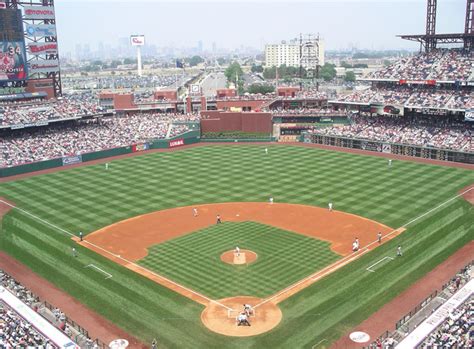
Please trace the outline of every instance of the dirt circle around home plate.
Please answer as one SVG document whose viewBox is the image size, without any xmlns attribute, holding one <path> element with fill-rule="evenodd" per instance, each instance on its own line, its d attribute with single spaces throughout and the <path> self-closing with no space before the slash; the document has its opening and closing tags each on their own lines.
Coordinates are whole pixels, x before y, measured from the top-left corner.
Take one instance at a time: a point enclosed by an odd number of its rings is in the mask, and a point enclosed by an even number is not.
<svg viewBox="0 0 474 349">
<path fill-rule="evenodd" d="M 282 312 L 278 306 L 270 301 L 265 302 L 259 298 L 247 296 L 239 296 L 219 300 L 214 302 L 210 302 L 201 314 L 201 319 L 204 325 L 210 330 L 217 333 L 228 336 L 240 337 L 253 336 L 267 332 L 276 327 L 280 322 L 282 318 Z M 243 304 L 250 304 L 254 310 L 254 314 L 249 317 L 250 326 L 238 326 L 236 318 L 243 309 Z"/>
<path fill-rule="evenodd" d="M 249 264 L 254 262 L 257 260 L 258 256 L 255 252 L 249 250 L 241 249 L 239 254 L 236 253 L 235 250 L 232 250 L 224 252 L 220 257 L 221 261 L 222 261 L 228 264 L 234 265 L 238 265 Z"/>
</svg>

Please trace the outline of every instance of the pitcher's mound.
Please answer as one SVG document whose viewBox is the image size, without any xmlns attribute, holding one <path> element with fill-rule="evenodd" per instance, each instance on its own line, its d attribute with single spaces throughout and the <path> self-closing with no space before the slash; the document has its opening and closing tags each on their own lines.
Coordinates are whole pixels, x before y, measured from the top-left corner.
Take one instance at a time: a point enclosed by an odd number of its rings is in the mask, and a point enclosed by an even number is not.
<svg viewBox="0 0 474 349">
<path fill-rule="evenodd" d="M 220 257 L 223 262 L 236 265 L 247 264 L 254 262 L 257 258 L 257 254 L 255 252 L 248 250 L 240 250 L 239 254 L 236 253 L 234 249 L 230 251 L 224 252 Z"/>
<path fill-rule="evenodd" d="M 201 319 L 204 325 L 210 330 L 223 335 L 241 337 L 248 336 L 252 336 L 264 333 L 272 329 L 278 325 L 282 318 L 282 313 L 279 307 L 275 304 L 271 302 L 265 303 L 254 308 L 254 314 L 249 317 L 250 326 L 237 326 L 236 318 L 239 314 L 244 309 L 243 304 L 250 304 L 253 308 L 264 300 L 254 297 L 240 296 L 238 297 L 227 298 L 216 301 L 221 304 L 210 302 L 201 315 Z M 222 306 L 223 305 L 233 310 L 229 310 Z"/>
</svg>

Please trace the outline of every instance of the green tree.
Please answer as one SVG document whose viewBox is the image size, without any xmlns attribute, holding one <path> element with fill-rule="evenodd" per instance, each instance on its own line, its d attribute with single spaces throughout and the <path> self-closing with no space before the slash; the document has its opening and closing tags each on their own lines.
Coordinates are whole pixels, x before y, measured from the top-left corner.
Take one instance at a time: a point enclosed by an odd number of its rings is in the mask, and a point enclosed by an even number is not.
<svg viewBox="0 0 474 349">
<path fill-rule="evenodd" d="M 320 70 L 320 77 L 326 81 L 330 81 L 334 79 L 336 76 L 335 64 L 326 63 L 325 64 Z"/>
<path fill-rule="evenodd" d="M 342 61 L 340 65 L 341 65 L 341 67 L 348 69 L 348 68 L 352 68 L 353 66 L 350 64 L 344 61 Z"/>
<path fill-rule="evenodd" d="M 348 71 L 345 73 L 344 80 L 344 81 L 349 82 L 355 82 L 356 80 L 356 79 L 355 75 L 353 71 Z"/>
<path fill-rule="evenodd" d="M 275 90 L 274 86 L 270 85 L 262 84 L 254 84 L 250 85 L 247 91 L 248 92 L 252 94 L 256 94 L 258 93 L 262 94 L 271 93 L 275 91 Z"/>
<path fill-rule="evenodd" d="M 123 60 L 123 64 L 127 65 L 132 64 L 136 63 L 135 62 L 135 60 L 130 58 L 126 58 Z"/>
<path fill-rule="evenodd" d="M 244 74 L 242 69 L 239 63 L 237 62 L 232 62 L 225 71 L 224 73 L 227 79 L 228 83 L 233 83 L 237 88 L 240 95 L 243 91 L 243 85 L 244 81 L 243 76 Z"/>
<path fill-rule="evenodd" d="M 267 68 L 264 69 L 263 74 L 264 78 L 267 79 L 275 79 L 276 75 L 276 68 L 274 65 L 273 67 Z"/>
<path fill-rule="evenodd" d="M 121 66 L 121 61 L 117 60 L 112 60 L 112 62 L 110 64 L 110 68 L 116 69 L 120 64 Z"/>
<path fill-rule="evenodd" d="M 251 72 L 256 73 L 263 73 L 264 71 L 264 70 L 263 66 L 254 64 L 251 67 Z"/>
<path fill-rule="evenodd" d="M 197 55 L 191 57 L 189 61 L 189 65 L 193 67 L 193 66 L 197 66 L 199 64 L 204 62 L 204 59 L 201 57 Z"/>
</svg>

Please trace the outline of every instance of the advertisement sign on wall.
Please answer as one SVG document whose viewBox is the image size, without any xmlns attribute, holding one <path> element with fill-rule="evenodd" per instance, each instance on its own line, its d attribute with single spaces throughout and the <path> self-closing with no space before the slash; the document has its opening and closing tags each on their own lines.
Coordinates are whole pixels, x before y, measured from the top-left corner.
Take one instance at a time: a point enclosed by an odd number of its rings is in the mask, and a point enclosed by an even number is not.
<svg viewBox="0 0 474 349">
<path fill-rule="evenodd" d="M 26 31 L 29 36 L 34 37 L 52 36 L 56 36 L 56 26 L 51 24 L 33 25 L 35 24 L 27 24 L 26 27 Z"/>
<path fill-rule="evenodd" d="M 33 55 L 53 54 L 57 54 L 58 52 L 58 47 L 57 43 L 52 42 L 48 42 L 46 43 L 31 43 L 28 45 L 29 53 Z"/>
<path fill-rule="evenodd" d="M 27 77 L 26 53 L 24 42 L 0 42 L 0 81 L 16 81 L 25 80 Z"/>
<path fill-rule="evenodd" d="M 143 46 L 145 43 L 145 36 L 143 35 L 131 35 L 130 40 L 132 46 Z"/>
<path fill-rule="evenodd" d="M 24 6 L 24 19 L 34 19 L 38 20 L 51 19 L 55 20 L 55 16 L 54 7 L 44 6 Z"/>
<path fill-rule="evenodd" d="M 62 160 L 63 166 L 75 164 L 83 162 L 82 161 L 82 155 L 74 155 L 76 156 L 71 156 L 63 157 Z"/>
<path fill-rule="evenodd" d="M 143 144 L 138 144 L 132 145 L 132 152 L 137 152 L 144 151 L 149 149 L 149 144 L 147 143 L 141 143 Z"/>
<path fill-rule="evenodd" d="M 175 139 L 177 140 L 173 140 L 169 142 L 169 148 L 171 148 L 184 145 L 184 139 Z"/>
<path fill-rule="evenodd" d="M 29 70 L 28 70 L 30 75 L 32 74 L 39 73 L 58 72 L 59 70 L 59 62 L 58 60 L 54 60 L 42 61 L 36 60 L 38 61 L 33 61 L 29 62 Z"/>
</svg>

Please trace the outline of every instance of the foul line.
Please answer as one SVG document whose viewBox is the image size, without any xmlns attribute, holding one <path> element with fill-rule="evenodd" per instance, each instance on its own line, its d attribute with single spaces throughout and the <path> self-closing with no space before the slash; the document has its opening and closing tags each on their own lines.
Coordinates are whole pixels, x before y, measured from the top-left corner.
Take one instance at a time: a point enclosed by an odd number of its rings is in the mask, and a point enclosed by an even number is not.
<svg viewBox="0 0 474 349">
<path fill-rule="evenodd" d="M 141 269 L 172 284 L 176 286 L 208 301 L 220 305 L 228 310 L 232 310 L 232 309 L 221 303 L 188 288 L 175 282 L 152 271 L 124 258 L 109 251 L 86 240 L 83 240 L 82 242 L 90 245 L 112 256 L 132 265 L 137 268 Z M 0 200 L 0 202 L 5 204 L 13 209 L 16 209 L 32 217 L 37 220 L 58 230 L 72 237 L 76 237 L 75 235 L 35 215 L 21 208 L 15 206 L 7 202 Z"/>
<path fill-rule="evenodd" d="M 383 261 L 387 259 L 391 260 L 395 259 L 394 258 L 387 256 L 384 257 L 372 265 L 365 269 L 370 272 L 375 272 L 375 270 L 372 270 L 372 266 L 373 267 L 377 265 Z"/>
<path fill-rule="evenodd" d="M 442 203 L 436 207 L 417 217 L 408 222 L 401 226 L 404 228 L 408 225 L 409 225 L 420 219 L 434 211 L 448 203 L 460 197 L 474 189 L 474 187 L 472 187 L 462 192 L 450 199 Z"/>
<path fill-rule="evenodd" d="M 379 243 L 377 239 L 376 241 L 370 243 L 358 251 L 351 254 L 345 257 L 333 264 L 313 274 L 286 288 L 267 299 L 256 305 L 253 307 L 255 308 L 264 304 L 307 281 L 311 279 L 316 280 L 334 271 L 332 268 L 338 269 L 369 251 L 369 246 Z M 206 300 L 217 304 L 229 310 L 234 310 L 225 305 L 177 283 L 152 271 L 126 259 L 90 242 L 85 240 L 82 242 L 88 244 L 138 268 L 143 270 L 163 279 L 172 284 Z M 411 220 L 400 227 L 385 235 L 384 239 L 398 232 L 401 228 L 405 228 L 409 225 L 415 222 L 450 202 L 460 197 L 474 189 L 474 187 L 472 187 L 431 209 L 423 214 Z M 62 232 L 72 237 L 75 237 L 75 235 L 61 228 L 38 217 L 21 208 L 15 206 L 0 199 L 0 202 L 14 209 L 16 209 Z M 363 253 L 358 254 L 359 251 Z"/>
<path fill-rule="evenodd" d="M 112 274 L 109 273 L 104 271 L 104 270 L 98 267 L 93 264 L 90 264 L 84 267 L 85 268 L 93 268 L 107 275 L 108 276 L 104 279 L 107 279 L 112 278 Z"/>
<path fill-rule="evenodd" d="M 264 304 L 293 289 L 294 288 L 311 279 L 313 280 L 317 280 L 342 267 L 365 253 L 369 251 L 369 247 L 373 245 L 378 245 L 379 243 L 377 239 L 359 250 L 358 252 L 354 252 L 329 266 L 326 267 L 319 271 L 280 291 L 253 307 L 255 308 Z M 450 202 L 460 197 L 474 189 L 474 187 L 471 187 L 448 200 L 431 209 L 423 214 L 415 218 L 401 226 L 400 228 L 396 229 L 385 235 L 381 238 L 386 239 L 395 234 L 399 233 L 400 229 L 405 228 L 409 225 L 422 218 Z M 358 254 L 359 251 L 363 253 Z"/>
</svg>

